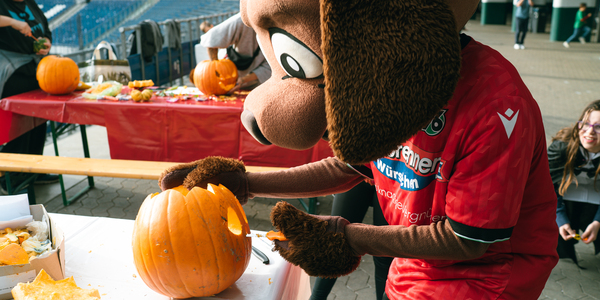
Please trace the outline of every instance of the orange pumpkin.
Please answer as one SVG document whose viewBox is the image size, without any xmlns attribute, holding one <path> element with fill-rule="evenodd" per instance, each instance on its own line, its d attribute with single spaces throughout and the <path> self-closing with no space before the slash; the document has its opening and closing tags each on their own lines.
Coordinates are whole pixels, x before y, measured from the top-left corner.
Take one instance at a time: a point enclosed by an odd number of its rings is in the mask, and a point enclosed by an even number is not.
<svg viewBox="0 0 600 300">
<path fill-rule="evenodd" d="M 246 236 L 250 231 L 244 211 L 235 196 L 222 185 L 217 186 L 209 184 L 206 190 L 195 186 L 190 192 L 182 186 L 150 195 L 144 201 L 136 218 L 133 234 L 133 251 L 135 265 L 142 280 L 153 290 L 168 297 L 182 298 L 210 296 L 220 292 L 230 286 L 242 276 L 249 262 L 251 253 L 251 238 Z"/>
<path fill-rule="evenodd" d="M 67 94 L 73 92 L 77 87 L 79 83 L 79 70 L 77 65 L 71 58 L 49 55 L 43 58 L 42 58 L 38 65 L 36 75 L 40 88 L 44 91 L 50 94 Z"/>
<path fill-rule="evenodd" d="M 228 59 L 222 59 L 220 60 L 205 60 L 199 63 L 196 67 L 193 74 L 193 83 L 200 91 L 206 95 L 221 95 L 225 94 L 235 86 L 238 78 L 238 72 L 234 63 Z"/>
<path fill-rule="evenodd" d="M 194 68 L 192 68 L 189 75 L 189 79 L 192 84 L 194 84 Z"/>
</svg>

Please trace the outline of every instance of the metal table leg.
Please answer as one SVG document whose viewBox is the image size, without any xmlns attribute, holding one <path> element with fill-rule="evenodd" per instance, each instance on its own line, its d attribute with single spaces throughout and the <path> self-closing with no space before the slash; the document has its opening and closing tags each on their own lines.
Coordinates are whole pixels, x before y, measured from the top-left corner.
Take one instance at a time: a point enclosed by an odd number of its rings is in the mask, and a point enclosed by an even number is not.
<svg viewBox="0 0 600 300">
<path fill-rule="evenodd" d="M 84 194 L 89 190 L 94 187 L 94 181 L 92 176 L 87 176 L 88 185 L 71 197 L 67 199 L 64 183 L 63 179 L 62 174 L 59 174 L 59 181 L 61 189 L 61 193 L 64 206 L 67 206 Z M 59 153 L 57 143 L 57 137 L 65 131 L 66 127 L 62 127 L 57 129 L 54 121 L 50 121 L 51 128 L 53 141 L 54 145 L 55 155 L 59 157 Z M 81 133 L 84 153 L 84 157 L 89 158 L 89 150 L 85 125 L 79 125 Z"/>
</svg>

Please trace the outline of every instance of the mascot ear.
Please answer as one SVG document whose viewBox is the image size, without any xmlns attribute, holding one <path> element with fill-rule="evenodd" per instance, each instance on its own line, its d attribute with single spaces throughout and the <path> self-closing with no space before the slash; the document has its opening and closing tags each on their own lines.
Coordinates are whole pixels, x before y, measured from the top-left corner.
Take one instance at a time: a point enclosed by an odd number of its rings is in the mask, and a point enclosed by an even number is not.
<svg viewBox="0 0 600 300">
<path fill-rule="evenodd" d="M 321 23 L 325 86 L 325 99 L 329 136 L 332 148 L 336 156 L 347 163 L 355 164 L 368 162 L 387 155 L 429 123 L 452 96 L 460 75 L 460 44 L 453 13 L 444 0 L 409 0 L 399 1 L 387 0 L 374 2 L 357 0 L 321 0 Z"/>
</svg>

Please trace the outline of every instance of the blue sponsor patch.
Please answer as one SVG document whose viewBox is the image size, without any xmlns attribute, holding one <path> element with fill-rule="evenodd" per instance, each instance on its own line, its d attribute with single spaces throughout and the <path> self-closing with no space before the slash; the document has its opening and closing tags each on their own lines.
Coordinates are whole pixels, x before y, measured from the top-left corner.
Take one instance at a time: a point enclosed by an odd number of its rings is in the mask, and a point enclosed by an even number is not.
<svg viewBox="0 0 600 300">
<path fill-rule="evenodd" d="M 431 182 L 435 180 L 435 173 L 431 174 L 431 173 L 427 176 L 422 176 L 417 174 L 414 169 L 406 165 L 403 161 L 384 158 L 376 160 L 375 165 L 377 170 L 386 177 L 399 183 L 401 188 L 408 191 L 418 191 L 428 186 Z"/>
</svg>

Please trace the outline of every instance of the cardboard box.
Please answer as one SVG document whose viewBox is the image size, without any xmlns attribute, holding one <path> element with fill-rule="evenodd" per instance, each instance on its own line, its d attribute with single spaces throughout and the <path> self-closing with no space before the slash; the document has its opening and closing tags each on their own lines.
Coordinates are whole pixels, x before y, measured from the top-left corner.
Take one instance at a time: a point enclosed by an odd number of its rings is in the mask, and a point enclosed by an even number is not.
<svg viewBox="0 0 600 300">
<path fill-rule="evenodd" d="M 0 266 L 0 300 L 8 299 L 12 299 L 11 289 L 20 282 L 28 282 L 33 281 L 42 268 L 55 280 L 59 280 L 64 279 L 65 275 L 64 233 L 53 221 L 48 215 L 43 205 L 39 204 L 37 205 L 30 205 L 30 210 L 35 221 L 42 221 L 44 215 L 48 216 L 50 228 L 50 239 L 52 242 L 52 250 L 39 257 L 31 259 L 29 264 L 4 266 Z"/>
</svg>

